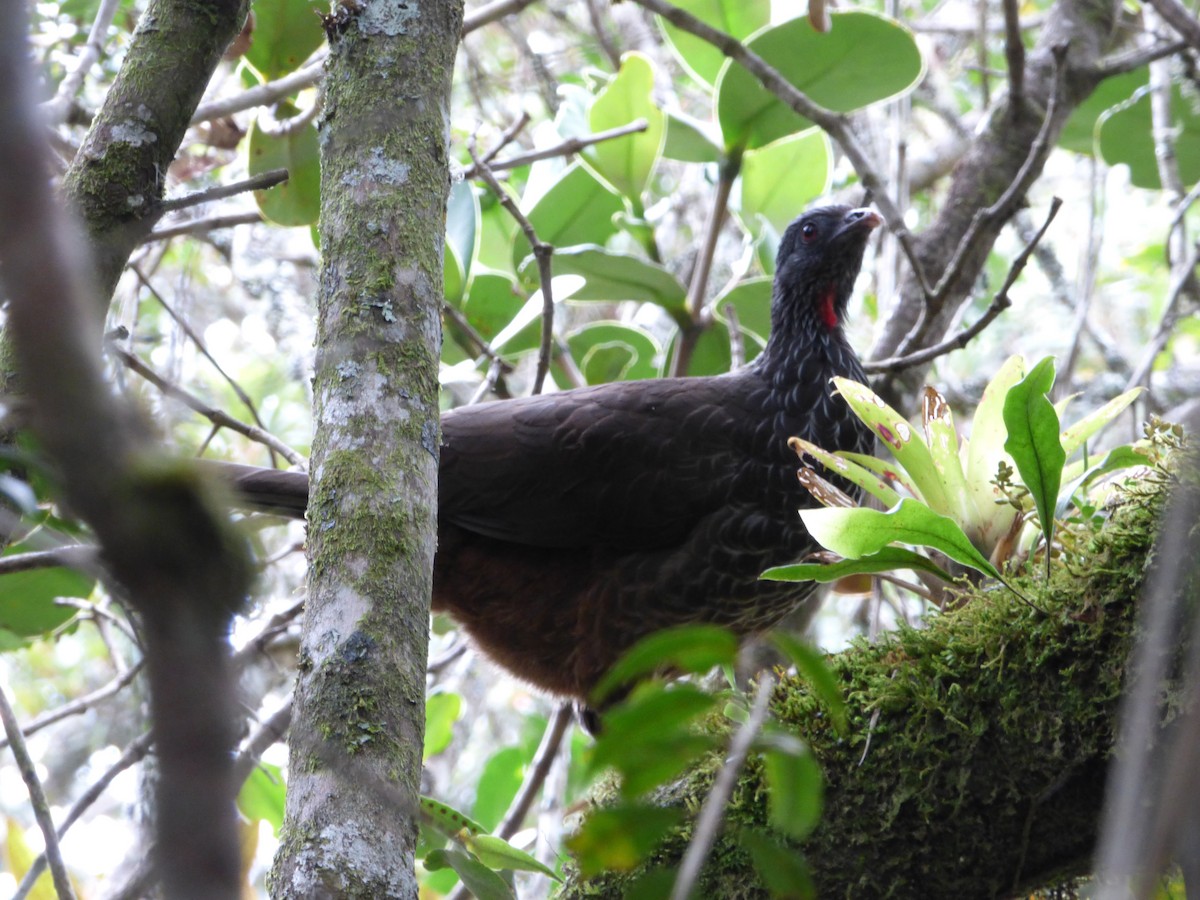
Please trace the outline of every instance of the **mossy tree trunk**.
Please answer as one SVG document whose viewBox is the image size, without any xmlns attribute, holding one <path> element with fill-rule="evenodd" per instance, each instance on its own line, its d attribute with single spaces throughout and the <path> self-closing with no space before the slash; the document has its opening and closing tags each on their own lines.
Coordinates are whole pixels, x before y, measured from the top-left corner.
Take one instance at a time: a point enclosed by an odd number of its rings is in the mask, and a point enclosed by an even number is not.
<svg viewBox="0 0 1200 900">
<path fill-rule="evenodd" d="M 806 858 L 821 898 L 978 898 L 1016 896 L 1090 871 L 1126 662 L 1133 641 L 1136 603 L 1149 563 L 1154 530 L 1165 491 L 1161 482 L 1139 484 L 1086 550 L 1083 569 L 1059 571 L 1049 586 L 1027 581 L 1023 588 L 1047 614 L 1042 615 L 1003 589 L 980 592 L 962 610 L 937 616 L 923 629 L 904 628 L 874 644 L 859 644 L 831 659 L 849 705 L 849 727 L 838 735 L 804 684 L 785 679 L 772 701 L 775 718 L 804 737 L 821 764 L 826 778 L 825 806 L 818 829 L 797 850 Z M 732 899 L 769 896 L 737 838 L 744 829 L 766 827 L 767 794 L 760 765 L 752 759 L 741 777 L 696 896 Z M 722 761 L 714 756 L 660 794 L 660 802 L 695 812 L 702 802 Z M 621 897 L 640 872 L 570 881 L 559 898 Z M 668 840 L 648 867 L 677 866 L 691 834 L 687 824 Z"/>
<path fill-rule="evenodd" d="M 421 769 L 429 602 L 436 535 L 437 464 L 439 439 L 438 370 L 445 206 L 448 190 L 449 88 L 462 20 L 462 0 L 368 0 L 338 5 L 326 24 L 331 46 L 321 131 L 322 169 L 321 247 L 323 260 L 319 296 L 309 540 L 309 590 L 290 743 L 291 762 L 284 835 L 273 869 L 272 888 L 275 897 L 414 897 L 415 806 Z"/>
</svg>

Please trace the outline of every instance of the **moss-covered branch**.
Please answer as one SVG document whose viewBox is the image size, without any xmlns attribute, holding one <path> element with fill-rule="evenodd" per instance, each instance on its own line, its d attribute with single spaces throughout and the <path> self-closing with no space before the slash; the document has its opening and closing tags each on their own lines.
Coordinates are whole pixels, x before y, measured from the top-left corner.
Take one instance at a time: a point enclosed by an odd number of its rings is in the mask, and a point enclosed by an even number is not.
<svg viewBox="0 0 1200 900">
<path fill-rule="evenodd" d="M 873 644 L 859 643 L 831 660 L 849 703 L 849 728 L 839 736 L 803 683 L 785 680 L 776 690 L 774 714 L 805 737 L 824 768 L 827 785 L 822 823 L 802 847 L 821 897 L 962 898 L 1004 896 L 1087 872 L 1090 865 L 1136 605 L 1164 493 L 1164 477 L 1155 475 L 1140 482 L 1086 549 L 1085 570 L 1060 569 L 1049 586 L 1028 583 L 1044 616 L 1003 590 L 982 591 L 961 610 L 938 616 L 922 629 L 904 628 Z M 723 838 L 716 845 L 697 896 L 730 898 L 767 897 L 736 837 L 741 829 L 766 825 L 766 798 L 761 766 L 750 763 L 729 806 Z M 721 760 L 711 759 L 662 794 L 661 801 L 697 810 Z M 561 895 L 570 898 L 622 896 L 626 875 L 572 881 Z M 690 835 L 688 826 L 669 839 L 652 865 L 676 865 Z"/>
</svg>

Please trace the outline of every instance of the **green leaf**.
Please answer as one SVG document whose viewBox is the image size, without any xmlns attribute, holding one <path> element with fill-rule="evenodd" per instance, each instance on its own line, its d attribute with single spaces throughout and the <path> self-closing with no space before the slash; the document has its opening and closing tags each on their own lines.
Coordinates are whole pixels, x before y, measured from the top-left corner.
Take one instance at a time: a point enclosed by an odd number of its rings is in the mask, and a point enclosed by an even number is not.
<svg viewBox="0 0 1200 900">
<path fill-rule="evenodd" d="M 899 94 L 916 85 L 924 71 L 923 59 L 909 29 L 890 19 L 866 11 L 832 12 L 833 28 L 829 34 L 817 33 L 806 19 L 794 19 L 759 33 L 746 44 L 816 103 L 836 112 L 847 112 Z M 754 149 L 811 127 L 813 123 L 799 115 L 763 87 L 751 73 L 732 61 L 723 71 L 717 83 L 717 114 L 726 150 Z"/>
<path fill-rule="evenodd" d="M 669 669 L 682 673 L 703 673 L 718 665 L 735 662 L 737 652 L 737 640 L 729 630 L 714 625 L 683 625 L 657 632 L 639 640 L 604 677 L 592 691 L 591 698 L 595 703 L 601 702 L 615 689 L 654 671 Z"/>
<path fill-rule="evenodd" d="M 268 80 L 272 80 L 297 69 L 325 40 L 319 17 L 315 14 L 321 8 L 309 0 L 254 0 L 252 8 L 254 16 L 254 28 L 251 45 L 244 57 Z"/>
<path fill-rule="evenodd" d="M 769 277 L 753 277 L 741 281 L 718 296 L 712 304 L 718 318 L 728 326 L 727 305 L 733 306 L 741 331 L 749 333 L 765 344 L 769 336 L 771 325 L 771 316 L 770 312 L 773 284 L 773 279 Z"/>
<path fill-rule="evenodd" d="M 251 822 L 265 821 L 270 824 L 274 833 L 278 834 L 283 822 L 286 788 L 281 768 L 268 763 L 260 762 L 253 770 L 238 793 L 237 804 L 240 811 Z"/>
<path fill-rule="evenodd" d="M 1134 98 L 1106 114 L 1101 118 L 1099 147 L 1103 159 L 1110 165 L 1125 164 L 1129 166 L 1131 182 L 1138 187 L 1154 190 L 1161 190 L 1153 133 L 1151 103 L 1148 89 L 1142 89 L 1134 94 Z M 1186 189 L 1200 181 L 1200 112 L 1190 92 L 1186 95 L 1178 81 L 1171 85 L 1170 101 L 1173 145 L 1180 177 Z"/>
<path fill-rule="evenodd" d="M 742 831 L 738 836 L 738 843 L 750 855 L 755 868 L 773 900 L 815 900 L 816 891 L 802 854 L 779 843 L 769 831 L 756 829 Z"/>
<path fill-rule="evenodd" d="M 320 209 L 320 173 L 317 129 L 311 123 L 281 135 L 267 133 L 257 119 L 251 128 L 248 146 L 247 170 L 250 175 L 258 175 L 275 169 L 286 168 L 289 174 L 287 182 L 268 189 L 254 192 L 255 200 L 264 217 L 280 225 L 289 226 L 304 226 L 316 222 Z"/>
<path fill-rule="evenodd" d="M 558 248 L 581 244 L 603 245 L 618 230 L 613 218 L 625 209 L 620 197 L 603 185 L 590 171 L 575 163 L 570 166 L 544 195 L 526 213 L 539 239 Z M 523 260 L 531 253 L 531 246 L 522 232 L 515 236 L 512 258 L 515 267 L 519 272 Z"/>
<path fill-rule="evenodd" d="M 813 646 L 783 631 L 775 631 L 770 634 L 771 641 L 796 667 L 798 673 L 810 686 L 814 694 L 828 709 L 838 730 L 842 732 L 846 723 L 846 705 L 844 695 L 824 655 Z"/>
<path fill-rule="evenodd" d="M 1059 147 L 1090 156 L 1096 152 L 1099 136 L 1099 128 L 1104 114 L 1131 98 L 1134 93 L 1148 83 L 1149 71 L 1146 65 L 1133 71 L 1103 79 L 1085 101 L 1077 107 L 1065 124 L 1059 138 Z"/>
<path fill-rule="evenodd" d="M 664 157 L 682 162 L 705 163 L 714 163 L 719 161 L 721 154 L 720 147 L 708 133 L 706 125 L 678 111 L 666 111 L 666 134 L 662 151 Z"/>
<path fill-rule="evenodd" d="M 1063 451 L 1068 458 L 1087 441 L 1106 426 L 1130 405 L 1142 392 L 1143 388 L 1135 388 L 1121 394 L 1067 428 L 1060 434 L 1060 440 Z"/>
<path fill-rule="evenodd" d="M 464 840 L 464 845 L 485 865 L 493 869 L 529 871 L 544 874 L 557 881 L 562 881 L 553 871 L 530 855 L 513 846 L 504 839 L 491 835 L 469 835 Z"/>
<path fill-rule="evenodd" d="M 478 860 L 459 850 L 449 848 L 431 852 L 426 858 L 425 863 L 426 867 L 451 867 L 459 876 L 463 883 L 477 900 L 515 900 L 516 895 L 511 887 L 494 871 Z"/>
<path fill-rule="evenodd" d="M 1003 414 L 1008 436 L 1004 447 L 1014 460 L 1018 472 L 1033 498 L 1047 543 L 1051 541 L 1054 525 L 1054 514 L 1066 458 L 1059 436 L 1060 425 L 1057 414 L 1047 396 L 1054 384 L 1055 370 L 1053 357 L 1047 357 L 1037 364 L 1022 381 L 1010 389 L 1005 401 Z"/>
<path fill-rule="evenodd" d="M 1009 391 L 1025 374 L 1025 363 L 1022 357 L 1015 355 L 1007 359 L 986 386 L 973 418 L 969 443 L 967 449 L 967 487 L 972 494 L 982 520 L 978 529 L 972 536 L 979 547 L 992 547 L 1009 532 L 1017 511 L 1011 506 L 997 502 L 1004 499 L 999 490 L 992 483 L 1001 462 L 1011 466 L 1012 461 L 1004 449 L 1007 432 L 1003 418 L 1004 403 Z"/>
<path fill-rule="evenodd" d="M 695 344 L 685 374 L 689 376 L 706 376 L 723 374 L 730 371 L 732 366 L 732 353 L 728 328 L 724 321 L 714 321 L 700 335 Z M 666 359 L 674 358 L 680 338 L 680 333 L 677 329 L 673 334 L 667 350 Z M 749 344 L 746 349 L 748 358 L 753 356 Z"/>
<path fill-rule="evenodd" d="M 906 497 L 895 507 L 885 512 L 869 509 L 827 509 L 801 510 L 800 516 L 810 534 L 825 547 L 849 559 L 859 559 L 878 552 L 894 543 L 927 546 L 940 551 L 955 561 L 1001 580 L 1000 572 L 973 546 L 954 519 L 937 513 L 918 501 Z"/>
<path fill-rule="evenodd" d="M 476 787 L 472 811 L 474 818 L 490 832 L 499 824 L 521 786 L 529 756 L 522 748 L 513 746 L 500 749 L 491 756 L 485 764 Z"/>
<path fill-rule="evenodd" d="M 656 362 L 662 355 L 662 349 L 649 333 L 635 326 L 611 322 L 595 322 L 574 331 L 567 339 L 568 347 L 589 385 L 616 381 L 654 378 L 658 373 Z"/>
<path fill-rule="evenodd" d="M 886 507 L 894 506 L 900 499 L 900 495 L 881 478 L 857 463 L 849 460 L 838 454 L 830 453 L 801 438 L 790 438 L 789 445 L 794 449 L 814 458 L 829 470 L 829 474 L 838 476 L 861 488 L 876 498 Z"/>
<path fill-rule="evenodd" d="M 798 213 L 828 191 L 831 171 L 832 150 L 828 137 L 820 130 L 810 130 L 774 142 L 760 149 L 747 151 L 742 158 L 740 189 L 740 211 L 742 220 L 751 234 L 759 235 L 762 221 L 769 223 L 777 234 L 782 234 Z"/>
<path fill-rule="evenodd" d="M 422 823 L 443 835 L 457 839 L 464 829 L 468 834 L 480 834 L 487 833 L 487 829 L 477 822 L 450 806 L 426 796 L 421 796 L 418 803 Z"/>
<path fill-rule="evenodd" d="M 918 436 L 908 421 L 867 387 L 841 377 L 835 377 L 833 381 L 839 393 L 851 407 L 857 416 L 874 431 L 901 465 L 919 492 L 921 499 L 938 513 L 947 514 L 954 509 L 946 494 L 946 488 L 928 447 Z"/>
<path fill-rule="evenodd" d="M 683 315 L 686 290 L 679 280 L 662 266 L 636 256 L 610 251 L 596 245 L 580 245 L 557 251 L 552 255 L 552 265 L 555 275 L 574 274 L 584 278 L 587 284 L 573 296 L 575 300 L 624 301 L 650 302 L 662 307 L 675 316 Z"/>
<path fill-rule="evenodd" d="M 453 724 L 459 717 L 461 710 L 461 699 L 458 694 L 448 692 L 431 694 L 426 701 L 426 723 L 424 741 L 423 759 L 427 760 L 445 750 L 451 742 L 453 735 Z"/>
<path fill-rule="evenodd" d="M 589 123 L 593 132 L 600 132 L 629 124 L 638 119 L 643 119 L 648 123 L 645 131 L 591 145 L 581 154 L 586 162 L 607 182 L 632 201 L 635 210 L 641 210 L 641 196 L 661 153 L 666 128 L 663 114 L 653 102 L 654 68 L 649 59 L 636 51 L 624 54 L 619 72 L 596 98 L 589 112 Z"/>
<path fill-rule="evenodd" d="M 49 633 L 71 619 L 78 612 L 73 607 L 60 605 L 55 602 L 59 597 L 87 598 L 92 592 L 95 580 L 74 570 L 63 567 L 52 567 L 11 573 L 0 576 L 0 628 L 22 637 L 30 637 Z M 4 550 L 3 556 L 17 555 L 27 548 L 17 545 Z"/>
<path fill-rule="evenodd" d="M 948 504 L 954 516 L 969 535 L 978 525 L 982 516 L 972 491 L 968 489 L 960 457 L 958 437 L 950 407 L 943 396 L 933 386 L 926 386 L 923 393 L 922 420 L 931 456 L 944 488 Z"/>
<path fill-rule="evenodd" d="M 885 547 L 877 552 L 855 559 L 845 559 L 831 563 L 803 563 L 770 568 L 761 575 L 763 579 L 781 581 L 802 581 L 811 580 L 820 583 L 830 583 L 851 575 L 865 574 L 869 575 L 900 570 L 926 571 L 948 582 L 954 580 L 950 575 L 924 555 L 899 547 Z"/>
<path fill-rule="evenodd" d="M 598 809 L 592 812 L 577 833 L 567 839 L 566 844 L 578 861 L 581 874 L 587 878 L 606 870 L 629 871 L 647 856 L 682 818 L 682 810 L 646 804 L 630 805 Z"/>
<path fill-rule="evenodd" d="M 445 279 L 444 294 L 447 301 L 455 305 L 459 304 L 477 252 L 480 213 L 478 200 L 468 182 L 462 181 L 452 186 L 447 203 L 447 222 L 444 261 L 444 271 Z"/>
<path fill-rule="evenodd" d="M 803 840 L 816 825 L 820 817 L 823 792 L 823 782 L 820 768 L 812 754 L 806 751 L 798 755 L 772 750 L 763 754 L 768 796 L 768 821 L 777 830 L 796 840 Z"/>
<path fill-rule="evenodd" d="M 770 0 L 680 0 L 673 4 L 695 16 L 705 23 L 739 40 L 743 40 L 751 34 L 767 25 L 770 19 Z M 698 82 L 710 87 L 715 84 L 726 58 L 723 52 L 708 42 L 681 30 L 658 16 L 657 21 L 668 45 L 684 67 Z"/>
</svg>

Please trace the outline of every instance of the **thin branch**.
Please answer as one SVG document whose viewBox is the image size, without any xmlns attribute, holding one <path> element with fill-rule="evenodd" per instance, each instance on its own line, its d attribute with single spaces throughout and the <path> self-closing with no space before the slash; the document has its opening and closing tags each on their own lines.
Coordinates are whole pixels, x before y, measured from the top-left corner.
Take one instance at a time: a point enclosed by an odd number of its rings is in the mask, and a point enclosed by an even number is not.
<svg viewBox="0 0 1200 900">
<path fill-rule="evenodd" d="M 572 722 L 573 712 L 571 704 L 561 704 L 548 722 L 526 778 L 495 833 L 501 838 L 508 839 L 518 831 L 524 818 L 545 781 L 552 767 L 563 739 Z"/>
<path fill-rule="evenodd" d="M 1180 316 L 1181 300 L 1200 260 L 1200 247 L 1193 245 L 1188 257 L 1173 277 L 1165 308 L 1155 334 L 1147 347 L 1125 386 L 1125 391 L 1140 386 L 1147 385 L 1154 362 L 1158 355 L 1165 347 Z"/>
<path fill-rule="evenodd" d="M 554 307 L 551 282 L 552 274 L 550 261 L 553 251 L 552 245 L 542 242 L 538 237 L 536 231 L 509 194 L 502 188 L 489 166 L 479 160 L 473 147 L 468 147 L 478 176 L 486 183 L 499 200 L 501 204 L 518 223 L 530 244 L 537 264 L 543 301 L 543 315 L 538 362 L 532 393 L 536 395 L 541 392 L 550 365 L 553 336 Z"/>
<path fill-rule="evenodd" d="M 80 51 L 73 68 L 60 83 L 53 99 L 42 104 L 41 109 L 47 124 L 54 125 L 65 121 L 87 74 L 103 54 L 106 34 L 120 5 L 120 0 L 101 0 L 94 19 L 86 42 Z"/>
<path fill-rule="evenodd" d="M 280 708 L 265 721 L 259 727 L 247 740 L 239 752 L 234 763 L 234 773 L 235 784 L 242 785 L 255 769 L 265 751 L 285 738 L 292 719 L 293 699 L 289 698 Z"/>
<path fill-rule="evenodd" d="M 1150 4 L 1158 13 L 1193 49 L 1200 50 L 1200 22 L 1177 0 L 1150 0 Z"/>
<path fill-rule="evenodd" d="M 1089 80 L 1098 83 L 1104 79 L 1136 70 L 1155 60 L 1174 55 L 1187 48 L 1187 41 L 1169 41 L 1154 44 L 1148 47 L 1139 47 L 1111 55 L 1100 60 L 1093 66 L 1083 72 Z"/>
<path fill-rule="evenodd" d="M 489 168 L 494 172 L 505 171 L 541 160 L 574 154 L 589 146 L 644 131 L 648 126 L 647 120 L 639 118 L 625 125 L 589 135 L 570 138 L 555 146 L 510 157 L 489 164 Z M 462 178 L 471 178 L 479 176 L 477 164 L 473 164 L 461 171 Z M 485 156 L 483 162 L 489 162 Z"/>
<path fill-rule="evenodd" d="M 929 362 L 949 352 L 961 348 L 990 325 L 998 316 L 1012 305 L 1008 292 L 1024 268 L 1037 245 L 1056 216 L 1063 200 L 1054 197 L 1046 221 L 1014 261 L 1000 290 L 994 297 L 992 303 L 979 320 L 953 337 L 934 346 L 908 355 L 864 363 L 863 368 L 868 374 L 891 373 Z"/>
<path fill-rule="evenodd" d="M 506 16 L 517 13 L 531 5 L 537 0 L 494 0 L 494 2 L 473 10 L 464 16 L 462 28 L 462 37 L 483 26 L 497 21 Z"/>
<path fill-rule="evenodd" d="M 670 896 L 670 900 L 687 900 L 694 888 L 704 863 L 715 839 L 729 799 L 736 784 L 737 776 L 745 762 L 751 746 L 766 718 L 769 702 L 775 683 L 773 676 L 765 674 L 759 683 L 749 715 L 733 739 L 728 757 L 717 776 L 696 820 L 690 843 L 680 865 L 679 872 Z"/>
<path fill-rule="evenodd" d="M 731 370 L 742 368 L 746 362 L 744 341 L 736 308 L 732 302 L 724 304 L 723 311 L 728 323 L 729 340 L 731 359 Z"/>
<path fill-rule="evenodd" d="M 44 838 L 47 858 L 50 866 L 55 889 L 60 900 L 74 900 L 74 895 L 62 856 L 57 836 L 46 798 L 33 761 L 30 756 L 15 715 L 8 701 L 9 687 L 5 680 L 0 680 L 0 717 L 18 768 L 27 788 L 35 818 Z"/>
<path fill-rule="evenodd" d="M 45 550 L 37 550 L 0 558 L 0 575 L 60 566 L 92 572 L 98 568 L 99 555 L 96 546 L 72 544 Z"/>
<path fill-rule="evenodd" d="M 530 113 L 522 109 L 521 115 L 506 127 L 495 144 L 482 158 L 483 163 L 490 165 L 502 149 L 510 144 L 523 129 L 527 126 L 531 119 Z M 492 166 L 494 172 L 496 167 Z M 465 173 L 464 177 L 468 177 Z"/>
<path fill-rule="evenodd" d="M 307 66 L 276 80 L 260 84 L 232 97 L 201 104 L 196 110 L 190 121 L 191 126 L 249 109 L 272 104 L 301 90 L 315 85 L 323 76 L 326 52 L 322 53 Z"/>
<path fill-rule="evenodd" d="M 1005 54 L 1008 70 L 1010 114 L 1016 114 L 1021 111 L 1025 103 L 1024 79 L 1025 73 L 1025 50 L 1021 33 L 1018 0 L 1003 0 L 1003 7 L 1005 23 Z"/>
<path fill-rule="evenodd" d="M 289 176 L 288 169 L 276 169 L 227 185 L 220 185 L 179 198 L 164 200 L 160 207 L 163 212 L 173 212 L 248 192 L 267 189 L 287 181 Z"/>
<path fill-rule="evenodd" d="M 71 716 L 83 713 L 117 693 L 133 681 L 142 670 L 143 662 L 139 660 L 136 664 L 128 668 L 120 675 L 98 689 L 66 703 L 35 718 L 21 727 L 21 733 L 26 738 L 47 727 Z M 0 749 L 7 747 L 9 743 L 7 739 L 0 741 Z"/>
<path fill-rule="evenodd" d="M 918 282 L 927 298 L 930 291 L 912 236 L 905 225 L 902 212 L 887 193 L 886 185 L 852 130 L 849 118 L 820 106 L 799 90 L 763 59 L 727 33 L 720 32 L 689 13 L 662 0 L 632 0 L 639 5 L 661 16 L 683 30 L 713 45 L 747 69 L 764 87 L 799 114 L 809 119 L 828 133 L 840 146 L 902 247 Z"/>
<path fill-rule="evenodd" d="M 134 354 L 110 344 L 108 349 L 129 368 L 153 384 L 166 395 L 183 403 L 218 426 L 225 427 L 278 452 L 294 465 L 303 467 L 305 462 L 302 455 L 265 430 L 234 418 L 223 411 L 209 406 L 193 395 L 159 375 Z"/>
<path fill-rule="evenodd" d="M 182 236 L 193 236 L 205 234 L 212 231 L 249 224 L 257 224 L 264 221 L 261 213 L 257 211 L 245 211 L 247 212 L 216 215 L 155 230 L 146 236 L 142 243 L 147 244 Z"/>
</svg>

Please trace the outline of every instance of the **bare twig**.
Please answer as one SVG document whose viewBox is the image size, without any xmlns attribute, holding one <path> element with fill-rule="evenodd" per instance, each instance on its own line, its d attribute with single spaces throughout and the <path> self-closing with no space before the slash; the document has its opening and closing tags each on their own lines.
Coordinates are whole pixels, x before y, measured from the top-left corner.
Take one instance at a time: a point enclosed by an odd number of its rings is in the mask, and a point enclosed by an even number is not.
<svg viewBox="0 0 1200 900">
<path fill-rule="evenodd" d="M 538 363 L 532 393 L 536 395 L 541 392 L 550 365 L 553 336 L 554 307 L 551 282 L 552 274 L 550 261 L 553 251 L 552 245 L 542 242 L 538 237 L 535 229 L 510 196 L 501 186 L 489 167 L 478 159 L 473 147 L 468 147 L 478 176 L 486 183 L 506 210 L 518 223 L 530 244 L 537 264 L 543 301 L 543 315 Z"/>
<path fill-rule="evenodd" d="M 841 147 L 902 247 L 925 297 L 929 295 L 928 284 L 911 235 L 904 223 L 902 212 L 887 193 L 886 186 L 852 129 L 848 117 L 833 112 L 815 103 L 759 56 L 728 34 L 716 30 L 689 13 L 662 0 L 633 0 L 639 5 L 661 16 L 681 29 L 711 44 L 739 63 L 758 79 L 763 86 L 799 114 L 812 121 L 828 133 Z"/>
<path fill-rule="evenodd" d="M 1018 0 L 1003 0 L 1003 6 L 1005 22 L 1005 53 L 1008 71 L 1010 109 L 1013 115 L 1019 113 L 1025 102 L 1024 80 L 1025 70 L 1025 51 L 1020 28 Z"/>
<path fill-rule="evenodd" d="M 266 750 L 286 737 L 292 719 L 293 701 L 290 697 L 280 708 L 265 721 L 261 725 L 247 740 L 239 752 L 234 764 L 234 780 L 239 785 L 243 784 L 258 764 L 263 754 Z"/>
<path fill-rule="evenodd" d="M 20 728 L 23 736 L 28 737 L 45 728 L 71 716 L 83 713 L 103 701 L 116 694 L 133 681 L 142 669 L 143 663 L 139 661 L 124 672 L 100 688 L 66 703 L 35 718 Z M 0 741 L 0 749 L 7 748 L 9 741 Z"/>
<path fill-rule="evenodd" d="M 523 109 L 520 116 L 516 119 L 502 132 L 494 146 L 481 158 L 485 164 L 491 164 L 500 151 L 512 142 L 531 120 L 530 114 Z M 494 172 L 497 166 L 493 166 Z"/>
<path fill-rule="evenodd" d="M 1149 376 L 1156 358 L 1166 345 L 1180 317 L 1181 298 L 1190 279 L 1194 277 L 1196 267 L 1200 260 L 1200 248 L 1194 245 L 1191 249 L 1188 257 L 1173 276 L 1163 314 L 1154 336 L 1149 343 L 1125 386 L 1126 390 L 1148 384 Z"/>
<path fill-rule="evenodd" d="M 301 454 L 265 430 L 234 418 L 223 411 L 209 406 L 193 395 L 159 375 L 134 354 L 110 344 L 109 350 L 129 368 L 156 386 L 166 395 L 183 403 L 218 426 L 225 427 L 278 452 L 294 465 L 303 467 L 305 462 Z"/>
<path fill-rule="evenodd" d="M 1014 261 L 1000 290 L 994 297 L 992 303 L 979 320 L 953 337 L 936 345 L 911 354 L 878 361 L 864 362 L 863 367 L 867 374 L 890 373 L 929 362 L 953 350 L 960 349 L 992 323 L 998 316 L 1012 305 L 1008 292 L 1024 268 L 1038 243 L 1056 216 L 1063 201 L 1056 197 L 1052 201 L 1050 211 L 1044 224 Z"/>
<path fill-rule="evenodd" d="M 261 223 L 263 219 L 261 212 L 255 211 L 216 215 L 154 230 L 143 241 L 143 245 L 176 237 L 206 234 L 211 231 L 235 227 L 240 225 Z"/>
<path fill-rule="evenodd" d="M 1193 49 L 1200 50 L 1200 22 L 1177 0 L 1150 0 L 1150 4 L 1167 23 L 1179 33 Z"/>
<path fill-rule="evenodd" d="M 62 566 L 92 572 L 98 568 L 98 549 L 90 545 L 66 545 L 45 550 L 37 550 L 0 558 L 0 575 L 30 570 Z"/>
<path fill-rule="evenodd" d="M 495 832 L 501 838 L 508 839 L 518 831 L 523 820 L 542 786 L 554 762 L 563 739 L 572 722 L 573 712 L 571 704 L 561 704 L 548 722 L 530 768 L 518 793 Z"/>
<path fill-rule="evenodd" d="M 232 97 L 201 104 L 192 116 L 190 124 L 194 125 L 260 106 L 272 104 L 301 90 L 315 85 L 323 76 L 326 51 L 321 51 L 309 65 L 276 80 L 258 85 Z"/>
<path fill-rule="evenodd" d="M 1188 47 L 1187 41 L 1162 41 L 1146 47 L 1137 47 L 1113 54 L 1100 60 L 1086 71 L 1087 77 L 1097 83 L 1106 78 L 1134 71 L 1153 61 L 1175 55 Z"/>
<path fill-rule="evenodd" d="M 50 866 L 55 889 L 60 900 L 74 900 L 74 894 L 65 866 L 47 801 L 33 761 L 29 753 L 15 715 L 8 701 L 9 687 L 5 680 L 0 680 L 0 717 L 15 761 L 28 791 L 34 815 L 45 842 L 46 856 Z"/>
<path fill-rule="evenodd" d="M 691 893 L 717 834 L 729 798 L 736 784 L 737 776 L 745 762 L 750 749 L 766 718 L 769 702 L 775 683 L 772 675 L 765 673 L 759 683 L 749 715 L 733 739 L 728 757 L 717 776 L 696 820 L 689 845 L 680 865 L 679 872 L 670 895 L 671 900 L 687 900 Z"/>
<path fill-rule="evenodd" d="M 508 16 L 520 12 L 537 0 L 494 0 L 494 2 L 473 10 L 464 17 L 462 28 L 462 35 L 464 36 L 479 28 Z"/>
<path fill-rule="evenodd" d="M 287 181 L 289 176 L 288 169 L 276 169 L 227 185 L 220 185 L 182 197 L 164 200 L 160 207 L 164 213 L 176 211 L 253 191 L 267 189 Z"/>
<path fill-rule="evenodd" d="M 120 5 L 119 0 L 101 0 L 94 19 L 86 42 L 80 51 L 73 68 L 60 83 L 53 99 L 42 104 L 42 112 L 48 124 L 59 124 L 67 119 L 75 98 L 92 66 L 99 60 L 104 50 L 106 34 Z"/>
<path fill-rule="evenodd" d="M 628 124 L 589 135 L 570 138 L 555 146 L 510 157 L 489 164 L 489 168 L 494 172 L 504 171 L 541 160 L 574 154 L 589 146 L 644 131 L 648 126 L 646 120 L 639 118 Z M 478 177 L 477 163 L 461 171 L 464 178 Z M 485 156 L 482 162 L 489 162 Z"/>
</svg>

